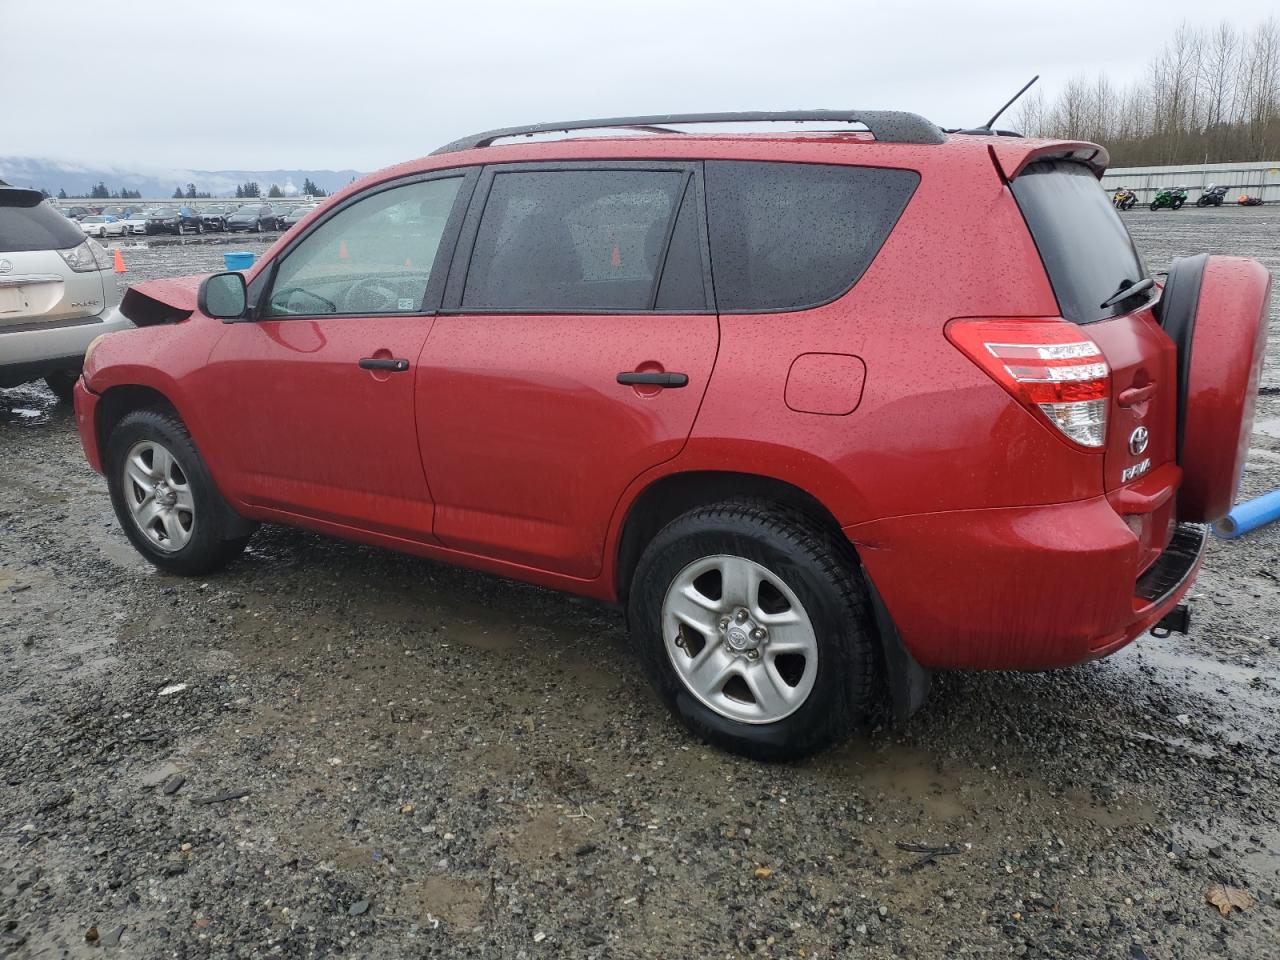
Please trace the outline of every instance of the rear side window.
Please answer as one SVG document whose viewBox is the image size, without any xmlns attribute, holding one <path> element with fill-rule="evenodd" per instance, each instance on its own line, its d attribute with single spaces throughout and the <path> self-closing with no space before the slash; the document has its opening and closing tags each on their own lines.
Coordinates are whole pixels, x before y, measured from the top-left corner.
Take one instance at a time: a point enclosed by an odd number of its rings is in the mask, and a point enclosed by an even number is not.
<svg viewBox="0 0 1280 960">
<path fill-rule="evenodd" d="M 689 178 L 682 171 L 602 170 L 565 170 L 496 173 L 479 225 L 462 296 L 463 308 L 526 310 L 600 310 L 645 311 L 653 308 L 670 233 Z M 674 289 L 667 299 L 683 295 Z"/>
<path fill-rule="evenodd" d="M 862 167 L 765 162 L 710 161 L 705 164 L 705 173 L 713 275 L 718 309 L 723 312 L 795 310 L 828 302 L 848 290 L 864 273 L 884 243 L 919 182 L 919 175 L 911 171 Z"/>
<path fill-rule="evenodd" d="M 4 189 L 0 189 L 0 253 L 31 251 L 64 250 L 85 243 L 85 235 L 77 224 L 69 220 L 45 202 L 38 202 L 34 206 L 12 205 L 25 203 L 21 196 L 26 192 L 15 191 L 6 198 Z"/>
<path fill-rule="evenodd" d="M 1125 286 L 1144 278 L 1144 269 L 1126 228 L 1093 173 L 1082 164 L 1064 161 L 1033 163 L 1011 183 L 1011 189 L 1032 234 L 1057 299 L 1062 317 L 1077 323 L 1087 323 L 1122 314 L 1133 306 L 1123 301 L 1105 309 L 1099 306 Z"/>
</svg>

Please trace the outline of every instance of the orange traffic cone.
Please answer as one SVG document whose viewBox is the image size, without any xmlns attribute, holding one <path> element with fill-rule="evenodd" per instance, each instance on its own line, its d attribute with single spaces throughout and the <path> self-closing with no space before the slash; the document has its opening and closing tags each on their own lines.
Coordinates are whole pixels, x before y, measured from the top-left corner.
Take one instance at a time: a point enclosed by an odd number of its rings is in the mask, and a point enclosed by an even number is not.
<svg viewBox="0 0 1280 960">
<path fill-rule="evenodd" d="M 338 256 L 340 260 L 348 260 L 348 251 L 344 239 L 340 241 Z"/>
<path fill-rule="evenodd" d="M 114 272 L 117 274 L 122 274 L 127 272 L 127 268 L 124 261 L 121 250 L 117 247 L 114 251 Z"/>
<path fill-rule="evenodd" d="M 621 257 L 619 245 L 616 242 L 613 246 L 611 257 L 611 266 L 616 268 L 621 266 Z"/>
</svg>

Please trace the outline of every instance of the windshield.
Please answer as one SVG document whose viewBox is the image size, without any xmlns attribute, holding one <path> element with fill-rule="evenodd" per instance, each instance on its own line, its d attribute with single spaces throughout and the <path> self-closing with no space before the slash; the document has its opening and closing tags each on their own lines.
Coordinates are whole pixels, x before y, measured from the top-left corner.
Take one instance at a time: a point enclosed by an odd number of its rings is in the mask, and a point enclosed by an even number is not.
<svg viewBox="0 0 1280 960">
<path fill-rule="evenodd" d="M 236 211 L 237 214 L 253 216 L 258 215 L 260 208 L 255 206 L 250 206 L 246 207 L 243 207 Z"/>
</svg>

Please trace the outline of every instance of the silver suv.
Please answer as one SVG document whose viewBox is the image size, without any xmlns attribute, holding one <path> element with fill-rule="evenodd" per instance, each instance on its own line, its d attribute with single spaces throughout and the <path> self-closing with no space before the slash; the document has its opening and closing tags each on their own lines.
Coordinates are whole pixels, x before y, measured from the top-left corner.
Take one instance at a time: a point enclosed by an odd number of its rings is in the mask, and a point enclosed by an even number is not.
<svg viewBox="0 0 1280 960">
<path fill-rule="evenodd" d="M 69 400 L 88 345 L 100 334 L 133 327 L 115 308 L 120 299 L 109 254 L 97 241 L 85 237 L 79 225 L 60 214 L 35 190 L 15 188 L 0 184 L 0 389 L 44 378 L 52 391 L 64 402 Z"/>
</svg>

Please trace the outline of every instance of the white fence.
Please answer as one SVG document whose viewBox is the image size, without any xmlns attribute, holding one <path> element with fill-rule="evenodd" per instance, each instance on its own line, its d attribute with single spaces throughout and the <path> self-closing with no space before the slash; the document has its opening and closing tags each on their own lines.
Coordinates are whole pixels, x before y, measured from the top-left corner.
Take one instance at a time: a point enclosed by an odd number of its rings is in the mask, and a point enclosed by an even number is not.
<svg viewBox="0 0 1280 960">
<path fill-rule="evenodd" d="M 1188 188 L 1191 203 L 1210 185 L 1227 186 L 1226 201 L 1233 204 L 1239 195 L 1261 196 L 1265 202 L 1280 202 L 1280 160 L 1273 162 L 1257 162 L 1116 168 L 1108 169 L 1101 182 L 1109 193 L 1123 187 L 1137 192 L 1140 203 L 1148 203 L 1159 190 L 1169 187 L 1184 186 Z"/>
</svg>

